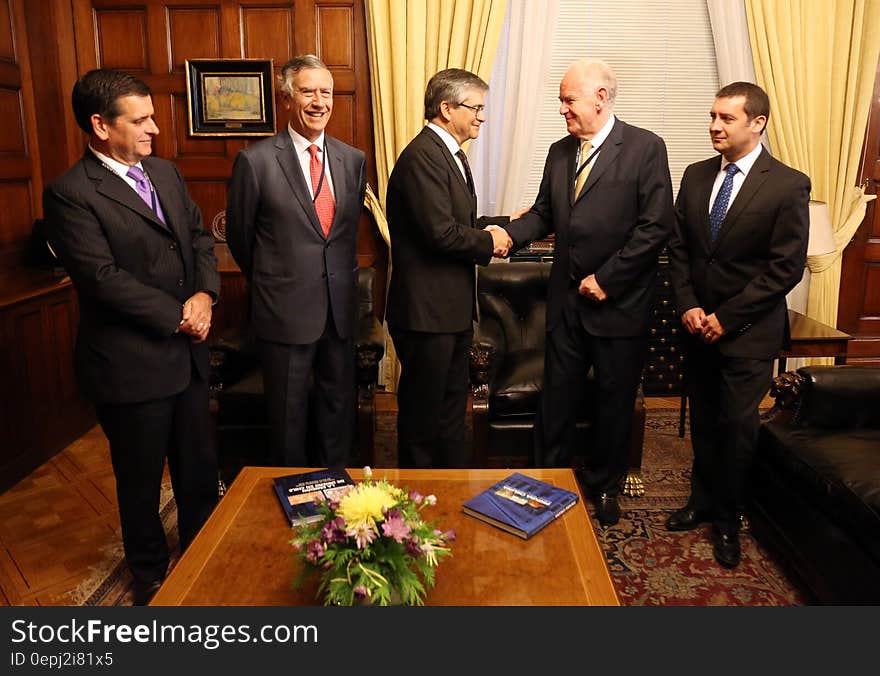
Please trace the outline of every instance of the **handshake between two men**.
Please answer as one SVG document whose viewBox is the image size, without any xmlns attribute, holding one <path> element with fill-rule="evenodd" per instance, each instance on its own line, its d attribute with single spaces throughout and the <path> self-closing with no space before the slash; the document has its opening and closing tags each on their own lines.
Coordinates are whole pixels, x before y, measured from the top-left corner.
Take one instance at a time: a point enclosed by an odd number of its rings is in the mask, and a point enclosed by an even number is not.
<svg viewBox="0 0 880 676">
<path fill-rule="evenodd" d="M 496 224 L 486 225 L 485 230 L 489 232 L 493 239 L 493 255 L 497 258 L 506 258 L 513 246 L 513 240 L 504 228 Z M 596 302 L 601 302 L 607 299 L 607 294 L 598 283 L 595 274 L 591 274 L 581 280 L 578 292 L 587 299 Z M 511 220 L 516 220 L 529 210 L 528 207 L 511 216 Z"/>
</svg>

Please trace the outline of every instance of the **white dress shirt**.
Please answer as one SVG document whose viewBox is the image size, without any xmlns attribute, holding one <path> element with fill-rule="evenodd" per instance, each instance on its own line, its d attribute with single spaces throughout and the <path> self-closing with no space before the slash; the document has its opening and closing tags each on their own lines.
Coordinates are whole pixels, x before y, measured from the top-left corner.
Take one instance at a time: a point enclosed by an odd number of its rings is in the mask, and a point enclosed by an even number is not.
<svg viewBox="0 0 880 676">
<path fill-rule="evenodd" d="M 131 165 L 124 164 L 96 150 L 90 144 L 88 148 L 103 165 L 118 175 L 140 196 L 137 192 L 136 184 L 135 180 L 126 175 Z M 144 169 L 141 162 L 137 162 L 134 166 L 138 167 L 145 175 L 149 182 L 149 175 Z"/>
<path fill-rule="evenodd" d="M 427 126 L 440 137 L 454 158 L 465 181 L 467 184 L 467 175 L 462 162 L 456 153 L 462 149 L 456 139 L 447 131 L 441 127 L 433 123 L 429 122 Z"/>
</svg>

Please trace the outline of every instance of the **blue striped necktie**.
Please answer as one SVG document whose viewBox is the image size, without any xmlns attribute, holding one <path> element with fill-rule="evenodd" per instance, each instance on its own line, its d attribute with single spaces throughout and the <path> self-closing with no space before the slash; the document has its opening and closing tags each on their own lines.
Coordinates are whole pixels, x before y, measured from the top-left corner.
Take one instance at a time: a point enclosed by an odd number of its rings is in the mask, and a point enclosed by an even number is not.
<svg viewBox="0 0 880 676">
<path fill-rule="evenodd" d="M 710 239 L 714 242 L 720 231 L 725 216 L 727 211 L 733 186 L 733 179 L 739 168 L 732 163 L 727 165 L 725 177 L 718 193 L 712 206 L 709 217 L 710 223 Z"/>
</svg>

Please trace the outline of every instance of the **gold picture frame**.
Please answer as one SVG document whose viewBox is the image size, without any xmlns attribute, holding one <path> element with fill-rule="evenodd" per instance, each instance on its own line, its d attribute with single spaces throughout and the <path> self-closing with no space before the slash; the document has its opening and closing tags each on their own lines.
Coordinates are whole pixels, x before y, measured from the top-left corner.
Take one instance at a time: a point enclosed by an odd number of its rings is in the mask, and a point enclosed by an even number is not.
<svg viewBox="0 0 880 676">
<path fill-rule="evenodd" d="M 189 134 L 193 136 L 218 136 L 225 137 L 270 136 L 275 134 L 275 101 L 273 75 L 273 59 L 187 59 L 186 64 L 187 98 Z"/>
</svg>

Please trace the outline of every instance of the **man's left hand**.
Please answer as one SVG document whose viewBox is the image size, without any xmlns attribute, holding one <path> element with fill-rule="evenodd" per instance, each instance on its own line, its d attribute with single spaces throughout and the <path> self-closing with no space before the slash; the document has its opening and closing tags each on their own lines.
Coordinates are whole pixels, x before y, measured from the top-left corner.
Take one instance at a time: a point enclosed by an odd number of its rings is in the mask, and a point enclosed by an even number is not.
<svg viewBox="0 0 880 676">
<path fill-rule="evenodd" d="M 725 334 L 725 330 L 721 325 L 715 313 L 713 313 L 704 317 L 702 321 L 701 337 L 705 344 L 714 344 Z"/>
<path fill-rule="evenodd" d="M 582 280 L 579 287 L 579 294 L 585 297 L 596 302 L 604 301 L 608 296 L 598 283 L 594 274 L 591 274 Z"/>
<path fill-rule="evenodd" d="M 184 303 L 182 311 L 182 320 L 178 330 L 191 335 L 193 343 L 202 343 L 207 337 L 211 323 L 213 301 L 210 295 L 204 292 L 197 292 Z"/>
</svg>

